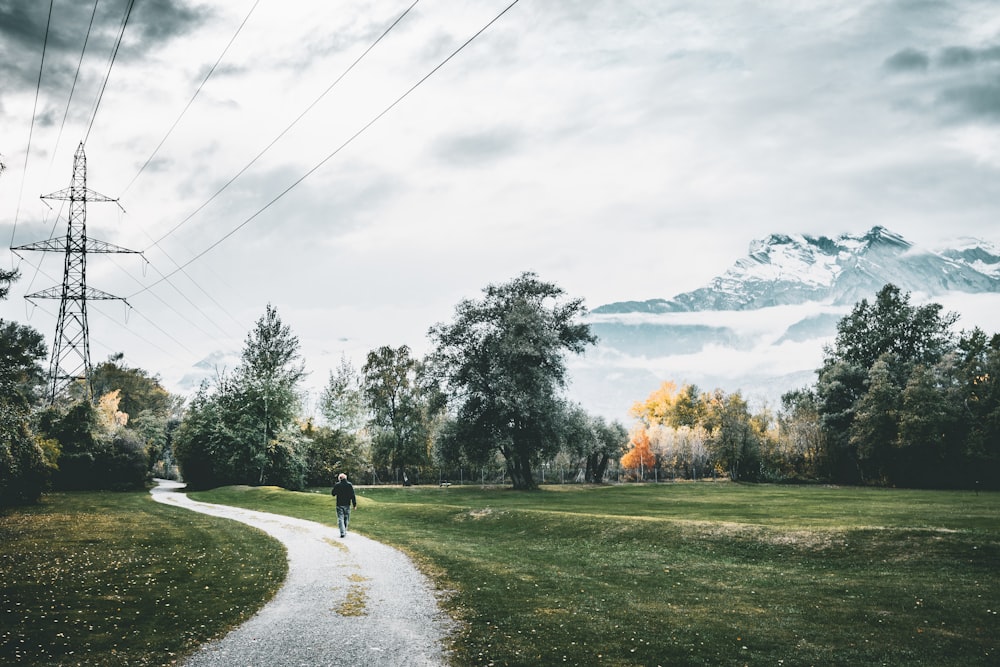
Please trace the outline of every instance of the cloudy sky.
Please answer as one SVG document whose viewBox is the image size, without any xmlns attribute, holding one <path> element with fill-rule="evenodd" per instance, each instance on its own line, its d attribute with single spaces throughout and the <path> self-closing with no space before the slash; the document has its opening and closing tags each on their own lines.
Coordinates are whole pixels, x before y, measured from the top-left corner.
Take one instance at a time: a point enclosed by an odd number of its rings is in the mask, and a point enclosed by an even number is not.
<svg viewBox="0 0 1000 667">
<path fill-rule="evenodd" d="M 58 302 L 26 303 L 22 296 L 60 283 L 62 259 L 56 253 L 9 253 L 11 247 L 65 234 L 65 202 L 38 198 L 69 186 L 75 149 L 86 142 L 89 187 L 122 203 L 89 205 L 89 236 L 143 252 L 150 265 L 131 255 L 89 257 L 88 285 L 129 299 L 130 312 L 117 301 L 90 305 L 93 361 L 115 352 L 179 389 L 199 361 L 227 365 L 268 302 L 299 337 L 316 386 L 345 354 L 357 363 L 374 346 L 407 344 L 422 354 L 429 326 L 450 319 L 457 301 L 530 269 L 595 307 L 613 301 L 668 297 L 701 286 L 744 254 L 751 240 L 776 232 L 835 236 L 883 225 L 917 244 L 931 247 L 962 235 L 1000 242 L 1000 7 L 994 0 L 806 1 L 520 0 L 459 51 L 509 5 L 511 0 L 340 1 L 316 0 L 137 0 L 122 29 L 131 0 L 63 0 L 45 1 L 0 0 L 0 240 L 0 261 L 22 272 L 0 316 L 30 324 L 52 339 Z"/>
</svg>

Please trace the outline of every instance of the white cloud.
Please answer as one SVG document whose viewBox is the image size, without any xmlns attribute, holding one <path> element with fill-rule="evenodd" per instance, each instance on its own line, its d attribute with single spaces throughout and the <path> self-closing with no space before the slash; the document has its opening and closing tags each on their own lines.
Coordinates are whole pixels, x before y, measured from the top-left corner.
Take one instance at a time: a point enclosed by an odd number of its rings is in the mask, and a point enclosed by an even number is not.
<svg viewBox="0 0 1000 667">
<path fill-rule="evenodd" d="M 155 268 L 144 277 L 134 261 L 94 257 L 89 267 L 94 287 L 131 297 L 137 312 L 129 319 L 95 315 L 91 327 L 95 358 L 124 349 L 129 362 L 177 379 L 212 352 L 234 350 L 270 300 L 302 339 L 313 376 L 324 376 L 345 348 L 355 355 L 382 343 L 423 345 L 427 326 L 450 318 L 457 299 L 477 296 L 482 287 L 532 269 L 594 307 L 613 301 L 671 296 L 702 286 L 744 253 L 750 240 L 775 232 L 837 235 L 883 224 L 920 244 L 960 235 L 996 237 L 1000 166 L 988 116 L 943 123 L 934 102 L 944 85 L 973 83 L 995 63 L 944 72 L 939 57 L 948 47 L 988 48 L 995 43 L 1000 7 L 974 0 L 939 5 L 868 2 L 666 3 L 645 0 L 519 4 L 401 103 L 267 210 L 260 209 L 335 151 L 508 3 L 450 1 L 419 6 L 293 129 L 235 183 L 161 244 L 170 256 L 184 264 L 256 214 L 246 226 L 189 266 L 170 280 L 186 299 L 165 283 L 142 293 L 129 274 L 148 285 L 174 267 L 157 247 L 147 253 Z M 203 204 L 312 102 L 409 3 L 330 2 L 261 3 L 207 85 L 142 175 L 126 190 L 249 10 L 248 3 L 229 0 L 139 22 L 171 28 L 148 43 L 129 33 L 87 144 L 90 187 L 121 199 L 129 214 L 119 219 L 112 206 L 91 206 L 87 220 L 93 235 L 125 247 L 146 248 Z M 21 42 L 0 91 L 0 151 L 8 168 L 0 177 L 0 231 L 17 245 L 48 236 L 52 218 L 37 196 L 69 186 L 72 151 L 83 137 L 110 49 L 104 38 L 90 48 L 67 125 L 57 144 L 58 124 L 35 123 L 27 172 L 23 173 L 46 7 L 32 5 L 35 42 Z M 58 14 L 60 46 L 48 54 L 39 111 L 60 121 L 82 40 L 68 14 Z M 0 315 L 24 321 L 23 288 L 40 289 L 61 278 L 59 258 L 49 256 L 37 280 L 29 264 Z M 928 55 L 926 74 L 888 75 L 883 63 L 908 48 Z M 727 324 L 764 338 L 765 323 L 731 316 Z M 38 309 L 30 322 L 50 338 L 55 317 Z M 719 352 L 684 364 L 744 363 Z M 789 346 L 772 363 L 801 352 Z M 155 4 L 160 11 L 186 3 Z M 109 12 L 102 26 L 118 25 Z"/>
</svg>

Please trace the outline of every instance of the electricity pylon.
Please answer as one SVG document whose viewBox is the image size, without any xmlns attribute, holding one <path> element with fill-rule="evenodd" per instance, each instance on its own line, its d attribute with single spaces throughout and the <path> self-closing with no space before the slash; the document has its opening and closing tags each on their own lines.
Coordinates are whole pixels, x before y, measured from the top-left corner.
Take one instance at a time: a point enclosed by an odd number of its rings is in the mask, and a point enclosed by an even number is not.
<svg viewBox="0 0 1000 667">
<path fill-rule="evenodd" d="M 90 300 L 121 300 L 128 305 L 126 299 L 86 286 L 86 259 L 88 253 L 143 253 L 86 237 L 86 210 L 88 202 L 118 202 L 87 188 L 85 147 L 81 141 L 74 157 L 71 187 L 40 197 L 44 199 L 70 201 L 66 240 L 52 239 L 16 247 L 11 250 L 59 251 L 64 253 L 64 274 L 61 287 L 53 287 L 24 296 L 27 300 L 38 299 L 61 299 L 51 356 L 48 389 L 49 402 L 54 403 L 57 396 L 72 381 L 83 380 L 88 398 L 93 399 L 87 304 Z"/>
</svg>

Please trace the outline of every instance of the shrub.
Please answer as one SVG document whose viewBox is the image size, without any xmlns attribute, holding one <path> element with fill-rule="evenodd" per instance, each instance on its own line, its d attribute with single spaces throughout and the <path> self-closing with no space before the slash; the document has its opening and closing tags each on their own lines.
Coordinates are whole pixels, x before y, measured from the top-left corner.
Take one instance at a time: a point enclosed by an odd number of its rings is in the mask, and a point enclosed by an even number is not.
<svg viewBox="0 0 1000 667">
<path fill-rule="evenodd" d="M 30 429 L 25 415 L 3 403 L 0 407 L 0 506 L 36 502 L 47 486 L 51 471 L 51 466 L 47 460 L 45 452 Z"/>
</svg>

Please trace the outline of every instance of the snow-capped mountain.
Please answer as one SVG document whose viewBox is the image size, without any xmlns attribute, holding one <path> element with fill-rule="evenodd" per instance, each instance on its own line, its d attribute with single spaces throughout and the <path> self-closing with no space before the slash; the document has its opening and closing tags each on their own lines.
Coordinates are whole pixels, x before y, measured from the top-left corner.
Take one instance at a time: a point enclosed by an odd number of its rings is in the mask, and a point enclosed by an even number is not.
<svg viewBox="0 0 1000 667">
<path fill-rule="evenodd" d="M 822 359 L 823 346 L 833 341 L 838 321 L 862 298 L 871 299 L 888 282 L 911 294 L 915 304 L 932 300 L 961 315 L 960 328 L 979 326 L 993 334 L 1000 326 L 1000 247 L 969 238 L 940 249 L 923 249 L 878 225 L 862 235 L 847 234 L 834 238 L 779 234 L 751 242 L 748 254 L 702 288 L 666 299 L 611 303 L 592 310 L 588 321 L 600 342 L 573 370 L 574 391 L 586 405 L 612 417 L 624 418 L 633 402 L 643 399 L 664 380 L 695 383 L 703 390 L 742 391 L 745 396 L 763 398 L 774 406 L 783 392 L 812 383 Z"/>
<path fill-rule="evenodd" d="M 609 304 L 592 310 L 594 314 L 636 312 L 659 313 L 722 310 L 743 310 L 815 302 L 849 305 L 874 294 L 889 281 L 905 291 L 935 296 L 955 291 L 973 293 L 1000 292 L 1000 250 L 985 241 L 965 240 L 955 247 L 936 251 L 919 249 L 897 234 L 877 225 L 862 236 L 844 235 L 835 238 L 775 234 L 752 242 L 747 256 L 738 260 L 731 268 L 704 287 L 671 298 Z"/>
</svg>

